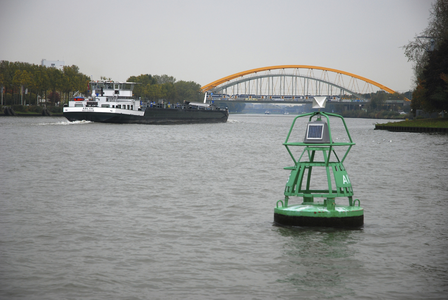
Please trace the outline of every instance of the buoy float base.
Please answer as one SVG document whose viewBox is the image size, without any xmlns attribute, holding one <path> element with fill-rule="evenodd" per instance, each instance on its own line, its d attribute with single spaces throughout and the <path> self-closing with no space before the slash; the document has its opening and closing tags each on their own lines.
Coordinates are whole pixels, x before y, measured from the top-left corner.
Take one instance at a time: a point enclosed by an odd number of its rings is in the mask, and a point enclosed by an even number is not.
<svg viewBox="0 0 448 300">
<path fill-rule="evenodd" d="M 314 203 L 310 204 L 295 205 L 284 207 L 277 207 L 274 211 L 274 222 L 281 225 L 290 226 L 300 226 L 323 227 L 335 227 L 358 228 L 363 227 L 364 221 L 363 208 L 356 206 L 344 206 L 336 205 L 333 209 L 329 209 L 323 204 Z"/>
</svg>

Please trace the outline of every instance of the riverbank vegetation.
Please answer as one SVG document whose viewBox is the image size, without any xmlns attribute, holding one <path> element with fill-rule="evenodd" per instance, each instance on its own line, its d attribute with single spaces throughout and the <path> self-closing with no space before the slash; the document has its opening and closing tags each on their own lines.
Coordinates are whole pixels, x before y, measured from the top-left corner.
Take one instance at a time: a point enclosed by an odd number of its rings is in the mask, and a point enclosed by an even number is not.
<svg viewBox="0 0 448 300">
<path fill-rule="evenodd" d="M 83 92 L 87 91 L 87 84 L 90 78 L 79 72 L 78 66 L 64 66 L 63 71 L 56 68 L 48 68 L 44 66 L 20 62 L 11 62 L 3 60 L 0 63 L 0 77 L 1 105 L 15 106 L 18 105 L 33 105 L 37 106 L 41 105 L 56 106 L 60 104 L 61 100 L 68 100 L 76 91 Z"/>
<path fill-rule="evenodd" d="M 403 119 L 410 116 L 410 101 L 407 100 L 406 94 L 395 93 L 393 94 L 389 94 L 383 91 L 379 91 L 375 93 L 365 94 L 361 95 L 370 101 L 365 104 L 358 103 L 358 109 L 350 110 L 335 111 L 345 117 L 347 117 L 389 119 Z M 402 101 L 406 99 L 406 101 Z"/>
<path fill-rule="evenodd" d="M 337 113 L 343 116 L 343 117 L 354 118 L 363 118 L 384 119 L 403 119 L 408 118 L 411 116 L 408 114 L 400 114 L 399 112 L 395 111 L 386 110 L 374 111 L 370 112 L 362 110 L 347 110 L 345 111 L 339 112 Z"/>
<path fill-rule="evenodd" d="M 431 128 L 448 128 L 448 118 L 444 117 L 446 118 L 437 118 L 421 119 L 407 120 L 396 122 L 389 122 L 385 124 L 380 124 L 384 126 L 405 127 L 410 127 Z"/>
<path fill-rule="evenodd" d="M 29 106 L 36 106 L 56 107 L 61 106 L 65 103 L 77 93 L 84 95 L 89 95 L 88 84 L 91 79 L 80 72 L 78 66 L 64 66 L 62 70 L 55 68 L 21 62 L 10 62 L 4 60 L 0 62 L 0 84 L 1 100 L 0 105 L 8 106 L 19 111 L 26 112 L 32 110 L 39 110 L 36 108 L 29 108 Z M 200 85 L 192 81 L 178 81 L 173 77 L 166 75 L 147 75 L 132 76 L 127 79 L 128 82 L 136 82 L 140 84 L 135 87 L 134 96 L 143 100 L 152 100 L 165 99 L 166 101 L 177 102 L 188 101 L 193 102 L 202 101 L 203 94 L 200 89 Z M 108 79 L 104 77 L 100 79 Z"/>
<path fill-rule="evenodd" d="M 412 95 L 412 100 L 411 107 L 414 113 L 418 110 L 423 110 L 427 112 L 448 112 L 448 61 L 447 57 L 448 49 L 448 0 L 438 0 L 432 5 L 428 27 L 421 33 L 416 36 L 415 40 L 404 46 L 405 54 L 408 58 L 408 60 L 414 62 L 415 88 Z"/>
</svg>

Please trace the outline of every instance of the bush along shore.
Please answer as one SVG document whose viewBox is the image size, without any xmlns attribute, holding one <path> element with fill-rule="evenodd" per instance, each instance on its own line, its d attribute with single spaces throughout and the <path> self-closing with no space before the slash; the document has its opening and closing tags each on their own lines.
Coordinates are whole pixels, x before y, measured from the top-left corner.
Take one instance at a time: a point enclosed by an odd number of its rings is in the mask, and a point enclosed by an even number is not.
<svg viewBox="0 0 448 300">
<path fill-rule="evenodd" d="M 383 119 L 405 119 L 410 117 L 409 113 L 405 113 L 400 114 L 399 112 L 395 111 L 384 110 L 372 111 L 368 112 L 364 110 L 345 110 L 347 111 L 338 112 L 340 111 L 336 111 L 334 112 L 341 115 L 345 118 L 362 118 Z"/>
<path fill-rule="evenodd" d="M 386 130 L 398 132 L 433 132 L 448 133 L 448 118 L 447 117 L 443 118 L 419 119 L 410 120 L 406 120 L 398 122 L 390 122 L 383 124 L 375 124 L 375 130 Z"/>
<path fill-rule="evenodd" d="M 62 107 L 48 106 L 44 107 L 40 106 L 30 106 L 16 105 L 11 106 L 0 106 L 0 116 L 62 116 Z"/>
</svg>

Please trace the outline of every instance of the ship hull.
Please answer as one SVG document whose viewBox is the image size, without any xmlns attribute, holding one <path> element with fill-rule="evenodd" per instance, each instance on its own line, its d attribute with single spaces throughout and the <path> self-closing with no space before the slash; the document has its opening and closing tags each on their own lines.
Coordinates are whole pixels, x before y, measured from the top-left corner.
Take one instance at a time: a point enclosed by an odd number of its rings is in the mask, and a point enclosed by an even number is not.
<svg viewBox="0 0 448 300">
<path fill-rule="evenodd" d="M 199 110 L 191 109 L 147 108 L 144 113 L 140 111 L 138 114 L 134 113 L 133 114 L 117 112 L 113 112 L 100 109 L 92 109 L 88 111 L 82 110 L 64 110 L 63 115 L 70 121 L 89 121 L 107 123 L 116 123 L 123 124 L 127 123 L 136 124 L 180 124 L 203 123 L 226 123 L 229 115 L 228 110 Z"/>
</svg>

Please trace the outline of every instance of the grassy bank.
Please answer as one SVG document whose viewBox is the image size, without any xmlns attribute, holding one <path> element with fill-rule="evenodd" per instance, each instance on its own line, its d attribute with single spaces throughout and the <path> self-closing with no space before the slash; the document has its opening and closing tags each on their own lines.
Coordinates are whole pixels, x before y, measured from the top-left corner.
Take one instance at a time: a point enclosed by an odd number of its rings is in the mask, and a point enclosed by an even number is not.
<svg viewBox="0 0 448 300">
<path fill-rule="evenodd" d="M 380 125 L 384 126 L 405 127 L 409 127 L 430 128 L 448 128 L 448 118 L 434 118 L 432 119 L 421 119 L 407 120 L 396 122 L 390 122 L 383 124 Z"/>
</svg>

